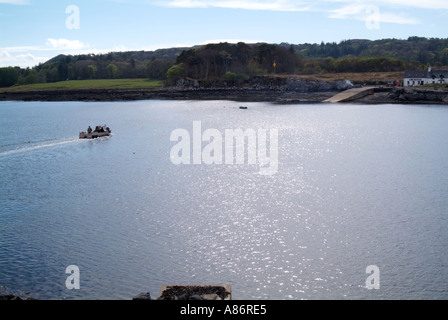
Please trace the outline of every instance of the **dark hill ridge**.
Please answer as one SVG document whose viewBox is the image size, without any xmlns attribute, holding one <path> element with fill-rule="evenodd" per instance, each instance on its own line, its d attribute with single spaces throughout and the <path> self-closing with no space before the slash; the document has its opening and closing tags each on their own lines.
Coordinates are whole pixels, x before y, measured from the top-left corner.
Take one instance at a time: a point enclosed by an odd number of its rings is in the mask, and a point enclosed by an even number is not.
<svg viewBox="0 0 448 320">
<path fill-rule="evenodd" d="M 308 58 L 331 58 L 335 59 L 351 57 L 385 57 L 401 59 L 409 62 L 414 60 L 426 65 L 428 63 L 434 66 L 438 61 L 443 65 L 448 65 L 448 38 L 434 38 L 410 37 L 407 39 L 382 39 L 378 40 L 356 39 L 344 40 L 338 43 L 330 42 L 294 44 L 283 42 L 278 45 L 294 52 Z M 84 59 L 89 59 L 93 56 L 106 60 L 119 62 L 131 60 L 131 58 L 150 61 L 156 59 L 164 59 L 175 60 L 184 51 L 204 47 L 207 45 L 198 45 L 189 47 L 178 47 L 159 49 L 152 51 L 142 51 L 112 52 L 104 54 L 94 55 L 75 55 L 70 57 Z M 60 61 L 71 56 L 63 55 L 59 55 L 42 64 L 42 66 Z M 246 44 L 252 47 L 256 47 L 267 43 Z"/>
<path fill-rule="evenodd" d="M 201 81 L 205 87 L 212 87 L 214 81 L 226 81 L 229 86 L 240 86 L 248 84 L 252 78 L 269 75 L 285 75 L 304 74 L 308 75 L 333 73 L 400 72 L 407 70 L 424 70 L 430 65 L 439 70 L 448 65 L 448 39 L 410 37 L 405 40 L 394 39 L 370 40 L 345 40 L 338 43 L 291 44 L 287 43 L 276 44 L 260 43 L 252 44 L 240 43 L 218 43 L 187 47 L 171 48 L 147 51 L 112 52 L 104 54 L 59 55 L 31 69 L 12 68 L 0 68 L 0 87 L 9 87 L 16 84 L 27 84 L 55 82 L 69 80 L 147 78 L 166 81 L 167 85 L 175 85 L 179 79 L 189 78 Z"/>
<path fill-rule="evenodd" d="M 415 58 L 425 62 L 426 53 L 431 52 L 431 59 L 441 64 L 448 61 L 448 39 L 429 39 L 412 37 L 406 40 L 387 39 L 374 41 L 364 40 L 347 40 L 338 44 L 330 43 L 294 45 L 284 43 L 278 45 L 262 43 L 252 44 L 239 43 L 235 44 L 226 43 L 212 44 L 187 48 L 176 48 L 162 49 L 150 52 L 141 51 L 117 52 L 100 55 L 58 56 L 32 70 L 27 71 L 15 77 L 38 81 L 49 82 L 61 79 L 131 78 L 135 77 L 144 78 L 146 74 L 153 78 L 166 79 L 167 86 L 158 90 L 118 89 L 48 90 L 36 90 L 24 92 L 13 90 L 0 93 L 0 100 L 51 101 L 115 101 L 157 99 L 222 99 L 242 101 L 321 102 L 335 93 L 346 88 L 347 80 L 329 81 L 307 80 L 294 78 L 294 74 L 315 73 L 322 74 L 352 72 L 357 73 L 389 71 L 401 72 L 407 69 L 417 69 L 423 66 L 417 62 L 408 60 Z M 366 97 L 361 100 L 367 103 L 446 103 L 445 92 L 438 93 L 433 90 L 423 90 L 411 89 L 398 92 L 394 90 L 387 96 L 383 91 L 372 97 Z M 7 74 L 18 73 L 16 69 L 7 69 Z M 384 57 L 388 55 L 405 58 L 405 60 Z M 401 55 L 406 51 L 413 52 L 414 56 Z M 381 52 L 383 56 L 368 57 Z"/>
</svg>

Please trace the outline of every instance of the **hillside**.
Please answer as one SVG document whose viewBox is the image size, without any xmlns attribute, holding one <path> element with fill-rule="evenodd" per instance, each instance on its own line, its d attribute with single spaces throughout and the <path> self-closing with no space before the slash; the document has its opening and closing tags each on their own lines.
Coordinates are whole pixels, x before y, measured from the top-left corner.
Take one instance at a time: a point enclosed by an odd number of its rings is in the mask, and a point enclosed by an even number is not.
<svg viewBox="0 0 448 320">
<path fill-rule="evenodd" d="M 188 78 L 198 80 L 205 85 L 225 82 L 230 85 L 240 85 L 248 82 L 251 78 L 269 75 L 313 75 L 320 76 L 330 73 L 344 73 L 401 72 L 407 69 L 422 69 L 429 65 L 440 68 L 448 65 L 448 39 L 411 37 L 405 40 L 393 39 L 374 40 L 345 40 L 338 43 L 302 44 L 268 44 L 264 43 L 250 44 L 241 43 L 235 44 L 223 43 L 183 48 L 171 48 L 151 51 L 112 52 L 107 54 L 67 55 L 59 55 L 31 69 L 23 69 L 16 67 L 0 68 L 0 87 L 7 87 L 17 84 L 49 83 L 68 80 L 109 79 L 128 79 L 147 78 L 166 81 L 168 85 L 175 84 L 180 78 Z"/>
</svg>

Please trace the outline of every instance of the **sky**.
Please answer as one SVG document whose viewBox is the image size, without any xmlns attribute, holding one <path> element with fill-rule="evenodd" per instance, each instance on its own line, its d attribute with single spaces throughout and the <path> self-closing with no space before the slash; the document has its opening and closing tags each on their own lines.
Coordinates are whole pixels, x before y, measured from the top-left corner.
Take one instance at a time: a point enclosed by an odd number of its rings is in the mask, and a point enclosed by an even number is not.
<svg viewBox="0 0 448 320">
<path fill-rule="evenodd" d="M 153 50 L 164 48 L 190 46 L 210 43 L 227 42 L 236 43 L 240 41 L 251 43 L 259 42 L 276 43 L 288 42 L 293 44 L 308 43 L 335 42 L 351 39 L 368 39 L 373 40 L 389 38 L 406 39 L 412 35 L 430 38 L 448 38 L 448 0 L 306 0 L 245 0 L 241 1 L 229 0 L 70 0 L 0 0 L 0 67 L 11 66 L 32 67 L 44 62 L 59 54 L 96 54 L 116 51 Z"/>
</svg>

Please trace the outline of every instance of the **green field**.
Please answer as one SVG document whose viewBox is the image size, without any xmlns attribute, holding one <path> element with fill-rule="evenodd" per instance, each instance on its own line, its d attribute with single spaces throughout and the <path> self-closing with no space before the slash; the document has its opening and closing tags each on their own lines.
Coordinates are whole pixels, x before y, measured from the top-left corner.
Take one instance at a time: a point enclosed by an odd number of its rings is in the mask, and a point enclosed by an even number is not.
<svg viewBox="0 0 448 320">
<path fill-rule="evenodd" d="M 159 80 L 143 79 L 96 79 L 94 80 L 73 80 L 49 83 L 43 83 L 24 85 L 20 85 L 2 89 L 6 91 L 37 90 L 58 89 L 90 89 L 94 88 L 115 89 L 156 89 L 164 86 L 164 82 Z"/>
</svg>

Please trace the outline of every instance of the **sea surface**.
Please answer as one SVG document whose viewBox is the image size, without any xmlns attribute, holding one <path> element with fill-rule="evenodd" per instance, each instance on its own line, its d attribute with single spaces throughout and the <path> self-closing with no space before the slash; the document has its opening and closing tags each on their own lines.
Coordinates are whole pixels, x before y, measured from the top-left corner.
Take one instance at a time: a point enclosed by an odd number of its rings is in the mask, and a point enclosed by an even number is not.
<svg viewBox="0 0 448 320">
<path fill-rule="evenodd" d="M 428 105 L 294 104 L 244 103 L 248 110 L 239 109 L 242 103 L 227 101 L 138 101 L 134 102 L 0 102 L 0 286 L 27 292 L 39 299 L 130 299 L 141 292 L 149 292 L 155 298 L 163 284 L 231 284 L 233 299 L 448 299 L 448 107 Z M 268 152 L 278 151 L 278 168 L 269 175 L 262 174 L 260 163 L 226 163 L 223 150 L 221 162 L 206 164 L 206 153 L 194 164 L 194 144 L 203 141 L 201 149 L 210 151 L 211 141 L 200 135 L 209 129 L 214 133 L 214 142 L 228 143 L 224 132 L 237 129 L 278 133 L 277 140 L 268 137 L 265 144 Z M 99 124 L 108 124 L 114 136 L 93 140 L 79 140 L 78 132 Z M 177 128 L 189 133 L 191 141 L 182 140 L 192 148 L 174 154 L 192 159 L 190 163 L 174 164 L 173 153 L 182 139 L 171 137 Z M 79 289 L 68 289 L 66 281 L 72 275 L 65 272 L 68 265 L 79 268 Z M 195 123 L 201 125 L 199 136 L 193 128 Z M 219 147 L 213 153 L 219 161 Z M 262 150 L 263 144 L 257 144 L 257 151 Z"/>
</svg>

